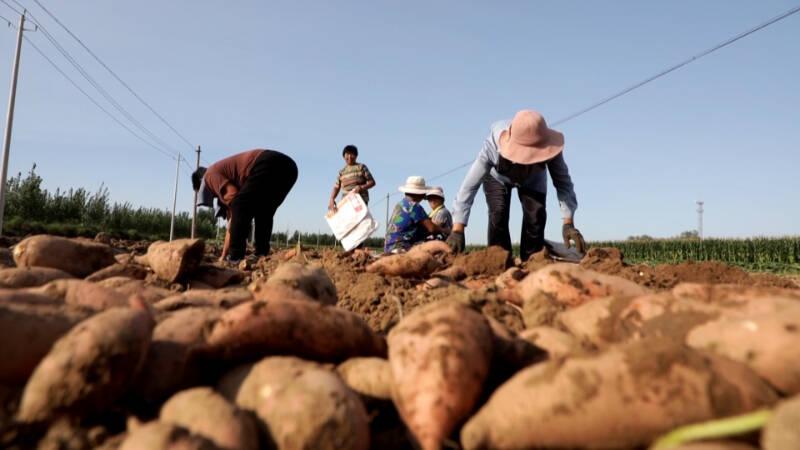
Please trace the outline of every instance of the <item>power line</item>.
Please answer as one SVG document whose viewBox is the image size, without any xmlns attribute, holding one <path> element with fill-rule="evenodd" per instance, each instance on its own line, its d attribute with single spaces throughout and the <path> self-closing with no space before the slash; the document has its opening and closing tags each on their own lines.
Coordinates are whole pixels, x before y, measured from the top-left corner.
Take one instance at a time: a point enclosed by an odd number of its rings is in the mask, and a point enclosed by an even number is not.
<svg viewBox="0 0 800 450">
<path fill-rule="evenodd" d="M 26 36 L 22 37 L 57 71 L 94 104 L 114 121 L 124 128 L 135 137 L 162 154 L 172 159 L 176 159 L 173 155 L 154 145 L 150 142 L 146 140 L 121 121 L 98 102 L 73 80 L 50 58 L 31 40 Z"/>
<path fill-rule="evenodd" d="M 7 22 L 9 27 L 14 27 L 13 23 L 8 19 L 5 17 L 0 15 L 0 19 L 1 19 L 6 22 Z"/>
<path fill-rule="evenodd" d="M 656 80 L 689 64 L 716 51 L 784 19 L 796 13 L 800 12 L 800 6 L 797 6 L 765 22 L 724 41 L 658 73 L 632 85 L 591 105 L 569 115 L 552 123 L 553 127 L 567 122 L 593 110 Z M 471 160 L 459 166 L 430 178 L 430 181 L 443 177 L 470 165 L 473 161 Z"/>
<path fill-rule="evenodd" d="M 56 49 L 80 74 L 85 79 L 121 114 L 137 128 L 154 142 L 163 148 L 170 150 L 174 153 L 176 152 L 171 149 L 152 132 L 148 129 L 140 122 L 98 83 L 56 39 L 49 32 L 45 27 L 34 18 L 35 23 L 37 24 L 45 37 Z"/>
<path fill-rule="evenodd" d="M 0 1 L 17 14 L 20 15 L 24 15 L 24 12 L 21 12 L 14 7 L 5 0 L 0 0 Z M 23 11 L 25 11 L 25 9 L 23 6 Z"/>
<path fill-rule="evenodd" d="M 176 135 L 182 140 L 194 151 L 194 145 L 180 133 L 160 114 L 124 81 L 87 46 L 65 25 L 38 0 L 33 1 L 51 18 L 69 34 L 73 38 L 103 67 L 139 101 L 148 109 L 165 125 Z"/>
<path fill-rule="evenodd" d="M 561 124 L 580 116 L 609 102 L 664 76 L 718 50 L 790 16 L 800 11 L 800 6 L 797 6 L 759 25 L 718 44 L 668 68 L 635 84 L 592 105 L 567 116 L 553 123 L 554 126 Z"/>
</svg>

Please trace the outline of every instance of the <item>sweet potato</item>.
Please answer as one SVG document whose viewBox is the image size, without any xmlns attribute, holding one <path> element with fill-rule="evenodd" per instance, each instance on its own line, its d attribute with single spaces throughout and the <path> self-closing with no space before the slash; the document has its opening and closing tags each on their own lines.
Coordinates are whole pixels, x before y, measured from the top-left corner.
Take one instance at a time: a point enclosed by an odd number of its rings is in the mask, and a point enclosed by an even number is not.
<svg viewBox="0 0 800 450">
<path fill-rule="evenodd" d="M 382 400 L 391 400 L 391 369 L 388 360 L 382 358 L 372 357 L 355 357 L 347 360 L 336 368 L 336 370 L 345 383 L 354 391 L 365 397 Z"/>
<path fill-rule="evenodd" d="M 281 284 L 277 284 L 267 285 L 263 280 L 256 280 L 248 286 L 248 290 L 251 292 L 254 299 L 268 302 L 272 301 L 293 300 L 313 302 L 319 301 L 311 297 L 304 292 Z"/>
<path fill-rule="evenodd" d="M 31 292 L 43 295 L 62 301 L 66 304 L 71 305 L 82 306 L 101 311 L 113 307 L 124 307 L 128 305 L 127 296 L 109 288 L 104 287 L 95 283 L 74 279 L 63 279 L 50 282 L 41 287 L 28 289 Z"/>
<path fill-rule="evenodd" d="M 796 449 L 800 448 L 800 427 L 797 426 L 800 422 L 800 396 L 795 396 L 782 402 L 777 405 L 762 432 L 761 437 L 761 446 L 763 450 L 775 450 Z"/>
<path fill-rule="evenodd" d="M 58 269 L 43 267 L 17 267 L 13 268 L 0 269 L 0 288 L 21 288 L 41 286 L 53 280 L 74 278 L 71 274 Z"/>
<path fill-rule="evenodd" d="M 74 239 L 45 235 L 37 235 L 25 239 L 15 246 L 13 252 L 14 259 L 18 267 L 48 267 L 62 270 L 75 276 L 81 278 L 85 277 L 100 269 L 116 263 L 112 250 L 109 246 L 86 240 Z"/>
<path fill-rule="evenodd" d="M 439 269 L 444 265 L 443 256 L 450 254 L 450 249 L 444 242 L 438 241 L 430 241 L 413 247 L 407 253 L 384 256 L 367 266 L 366 270 L 369 272 L 380 273 L 385 275 L 415 278 L 426 278 Z"/>
<path fill-rule="evenodd" d="M 36 422 L 48 420 L 59 414 L 69 412 L 79 414 L 91 411 L 97 411 L 113 404 L 124 392 L 144 362 L 154 324 L 150 312 L 140 300 L 135 300 L 132 308 L 113 308 L 91 317 L 78 324 L 55 343 L 50 351 L 36 368 L 25 386 L 17 417 L 20 422 Z"/>
<path fill-rule="evenodd" d="M 222 314 L 222 309 L 207 307 L 195 307 L 177 310 L 157 324 L 153 332 L 151 344 L 142 369 L 134 384 L 134 390 L 141 399 L 147 402 L 160 401 L 182 388 L 199 383 L 204 373 L 202 363 L 194 358 L 194 350 L 205 342 L 205 337 Z"/>
<path fill-rule="evenodd" d="M 800 337 L 800 303 L 792 309 L 770 314 L 755 315 L 748 318 L 735 318 L 725 317 L 703 324 L 690 331 L 686 339 L 688 345 L 695 348 L 706 349 L 718 354 L 744 363 L 782 392 L 788 394 L 800 394 L 800 348 L 797 344 Z"/>
<path fill-rule="evenodd" d="M 241 282 L 244 278 L 244 273 L 238 270 L 206 264 L 201 264 L 195 272 L 191 275 L 190 284 L 196 284 L 199 282 L 209 286 L 214 289 L 217 289 Z"/>
<path fill-rule="evenodd" d="M 256 426 L 251 417 L 246 414 L 219 394 L 207 387 L 200 387 L 179 392 L 170 398 L 161 408 L 159 418 L 161 422 L 170 423 L 183 427 L 193 433 L 204 437 L 210 440 L 221 449 L 230 450 L 258 450 L 258 432 Z"/>
<path fill-rule="evenodd" d="M 572 335 L 551 327 L 541 326 L 523 330 L 519 335 L 520 338 L 528 341 L 540 348 L 545 350 L 551 358 L 562 357 L 573 353 L 579 349 L 579 343 Z M 595 303 L 591 301 L 589 304 Z"/>
<path fill-rule="evenodd" d="M 192 290 L 169 296 L 157 302 L 154 306 L 155 310 L 159 312 L 163 312 L 174 311 L 185 308 L 200 307 L 212 307 L 228 309 L 253 299 L 252 293 L 242 287 L 213 290 Z"/>
<path fill-rule="evenodd" d="M 759 450 L 754 447 L 746 443 L 734 441 L 699 441 L 688 443 L 669 449 L 672 450 Z"/>
<path fill-rule="evenodd" d="M 726 359 L 695 351 L 666 340 L 644 340 L 609 349 L 596 355 L 559 359 L 524 369 L 497 390 L 486 404 L 462 427 L 461 440 L 465 449 L 496 449 L 554 447 L 630 448 L 645 444 L 662 433 L 680 425 L 746 412 L 776 401 L 775 392 L 745 366 Z"/>
<path fill-rule="evenodd" d="M 142 297 L 148 304 L 153 304 L 174 294 L 174 292 L 170 290 L 147 284 L 144 280 L 133 279 L 124 277 L 111 277 L 98 282 L 99 285 L 110 288 L 124 295 L 129 296 L 136 294 Z"/>
<path fill-rule="evenodd" d="M 575 307 L 593 299 L 610 296 L 629 297 L 642 295 L 648 292 L 647 289 L 633 282 L 619 277 L 603 274 L 585 269 L 578 265 L 567 263 L 560 263 L 550 265 L 530 274 L 518 284 L 517 289 L 524 303 L 536 297 L 542 295 L 546 296 L 549 300 L 563 307 Z"/>
<path fill-rule="evenodd" d="M 239 305 L 225 312 L 208 337 L 207 354 L 230 361 L 254 360 L 269 355 L 293 355 L 318 361 L 337 362 L 356 356 L 385 356 L 386 346 L 384 339 L 373 332 L 365 322 L 355 313 L 318 303 L 299 300 L 255 301 Z"/>
<path fill-rule="evenodd" d="M 523 279 L 528 275 L 528 272 L 517 267 L 513 267 L 508 269 L 504 272 L 495 278 L 495 284 L 498 289 L 514 289 L 519 283 Z"/>
<path fill-rule="evenodd" d="M 86 281 L 98 282 L 113 277 L 124 277 L 141 280 L 145 279 L 148 273 L 147 269 L 143 266 L 133 263 L 123 264 L 119 263 L 114 264 L 99 270 L 86 277 Z"/>
<path fill-rule="evenodd" d="M 23 291 L 0 289 L 0 329 L 2 333 L 0 344 L 0 384 L 13 385 L 24 384 L 39 363 L 47 354 L 55 342 L 65 334 L 76 324 L 90 315 L 90 311 L 86 309 L 68 307 L 48 297 Z"/>
<path fill-rule="evenodd" d="M 424 306 L 415 310 L 399 322 L 389 333 L 389 361 L 392 371 L 392 398 L 403 420 L 423 450 L 439 449 L 458 423 L 471 413 L 482 391 L 483 384 L 487 377 L 492 357 L 493 333 L 483 315 L 459 302 L 443 301 Z"/>
<path fill-rule="evenodd" d="M 306 294 L 311 298 L 324 304 L 335 305 L 338 300 L 336 288 L 329 276 L 322 267 L 316 266 L 308 266 L 293 262 L 287 262 L 278 266 L 266 282 L 264 287 L 275 286 L 283 286 L 298 290 Z M 257 299 L 261 282 L 257 281 L 250 288 L 254 293 Z"/>
<path fill-rule="evenodd" d="M 256 413 L 265 426 L 276 448 L 296 449 L 369 449 L 369 430 L 366 412 L 358 396 L 333 372 L 312 363 L 289 357 L 273 357 L 264 359 L 258 363 L 245 369 L 240 369 L 220 383 L 228 385 L 219 390 L 235 396 L 237 404 Z"/>
<path fill-rule="evenodd" d="M 522 339 L 514 332 L 494 318 L 486 316 L 486 319 L 492 331 L 492 345 L 493 349 L 492 354 L 492 369 L 501 368 L 501 370 L 508 371 L 509 376 L 513 373 L 531 364 L 545 360 L 548 354 L 544 350 L 528 340 Z"/>
<path fill-rule="evenodd" d="M 205 247 L 202 239 L 177 239 L 170 242 L 158 241 L 153 243 L 149 246 L 146 254 L 136 258 L 137 263 L 148 265 L 156 274 L 160 278 L 171 283 L 181 281 L 197 269 L 202 259 Z"/>
<path fill-rule="evenodd" d="M 124 440 L 119 448 L 121 450 L 220 450 L 211 440 L 198 435 L 192 434 L 186 429 L 177 425 L 157 421 L 153 421 L 140 426 L 134 430 L 132 430 Z"/>
</svg>

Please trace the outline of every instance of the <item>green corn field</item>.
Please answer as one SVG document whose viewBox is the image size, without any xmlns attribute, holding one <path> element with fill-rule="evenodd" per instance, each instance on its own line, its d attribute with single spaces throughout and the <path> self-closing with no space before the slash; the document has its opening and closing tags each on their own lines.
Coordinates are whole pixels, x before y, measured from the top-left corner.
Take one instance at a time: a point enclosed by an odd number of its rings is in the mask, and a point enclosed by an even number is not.
<svg viewBox="0 0 800 450">
<path fill-rule="evenodd" d="M 590 247 L 616 247 L 623 253 L 625 260 L 630 263 L 648 263 L 652 264 L 677 263 L 688 261 L 717 261 L 750 269 L 778 272 L 800 272 L 800 236 L 793 237 L 733 239 L 665 239 L 592 242 Z"/>
</svg>

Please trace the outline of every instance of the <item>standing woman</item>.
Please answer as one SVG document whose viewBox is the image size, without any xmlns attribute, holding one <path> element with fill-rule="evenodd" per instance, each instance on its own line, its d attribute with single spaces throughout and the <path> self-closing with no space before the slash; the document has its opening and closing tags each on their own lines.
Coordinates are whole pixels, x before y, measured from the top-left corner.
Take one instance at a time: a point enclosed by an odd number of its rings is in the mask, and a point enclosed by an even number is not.
<svg viewBox="0 0 800 450">
<path fill-rule="evenodd" d="M 368 190 L 375 186 L 375 181 L 366 165 L 357 162 L 358 154 L 358 150 L 356 146 L 352 145 L 347 145 L 342 152 L 342 156 L 346 164 L 339 172 L 330 196 L 328 209 L 332 211 L 336 211 L 336 198 L 341 190 L 343 197 L 351 192 L 359 193 L 367 205 L 369 202 L 369 197 Z"/>
<path fill-rule="evenodd" d="M 227 209 L 227 230 L 220 260 L 227 258 L 232 262 L 238 261 L 245 256 L 247 237 L 251 222 L 255 218 L 255 256 L 264 256 L 269 253 L 274 214 L 296 182 L 298 173 L 296 164 L 288 155 L 272 150 L 256 149 L 236 154 L 212 164 L 208 169 L 200 167 L 192 175 L 193 188 L 199 191 L 198 206 L 212 207 L 214 198 Z"/>
</svg>

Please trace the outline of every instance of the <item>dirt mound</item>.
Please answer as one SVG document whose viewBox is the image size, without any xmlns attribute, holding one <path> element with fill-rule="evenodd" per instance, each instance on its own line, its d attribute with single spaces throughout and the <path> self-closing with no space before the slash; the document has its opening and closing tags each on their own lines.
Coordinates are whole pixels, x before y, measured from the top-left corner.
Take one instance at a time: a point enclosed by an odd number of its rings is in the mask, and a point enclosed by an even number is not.
<svg viewBox="0 0 800 450">
<path fill-rule="evenodd" d="M 580 264 L 584 268 L 607 274 L 619 276 L 647 287 L 660 290 L 669 289 L 682 282 L 739 284 L 766 287 L 797 288 L 796 284 L 789 278 L 766 274 L 755 274 L 749 273 L 737 267 L 714 261 L 697 262 L 691 261 L 678 264 L 662 264 L 654 266 L 643 264 L 630 265 L 624 262 L 624 258 L 621 252 L 615 248 L 591 248 Z"/>
<path fill-rule="evenodd" d="M 504 272 L 511 264 L 511 258 L 509 252 L 498 246 L 493 246 L 480 251 L 476 251 L 467 254 L 459 255 L 454 261 L 452 266 L 461 267 L 467 276 L 476 276 L 480 275 L 491 276 L 497 276 Z"/>
</svg>

